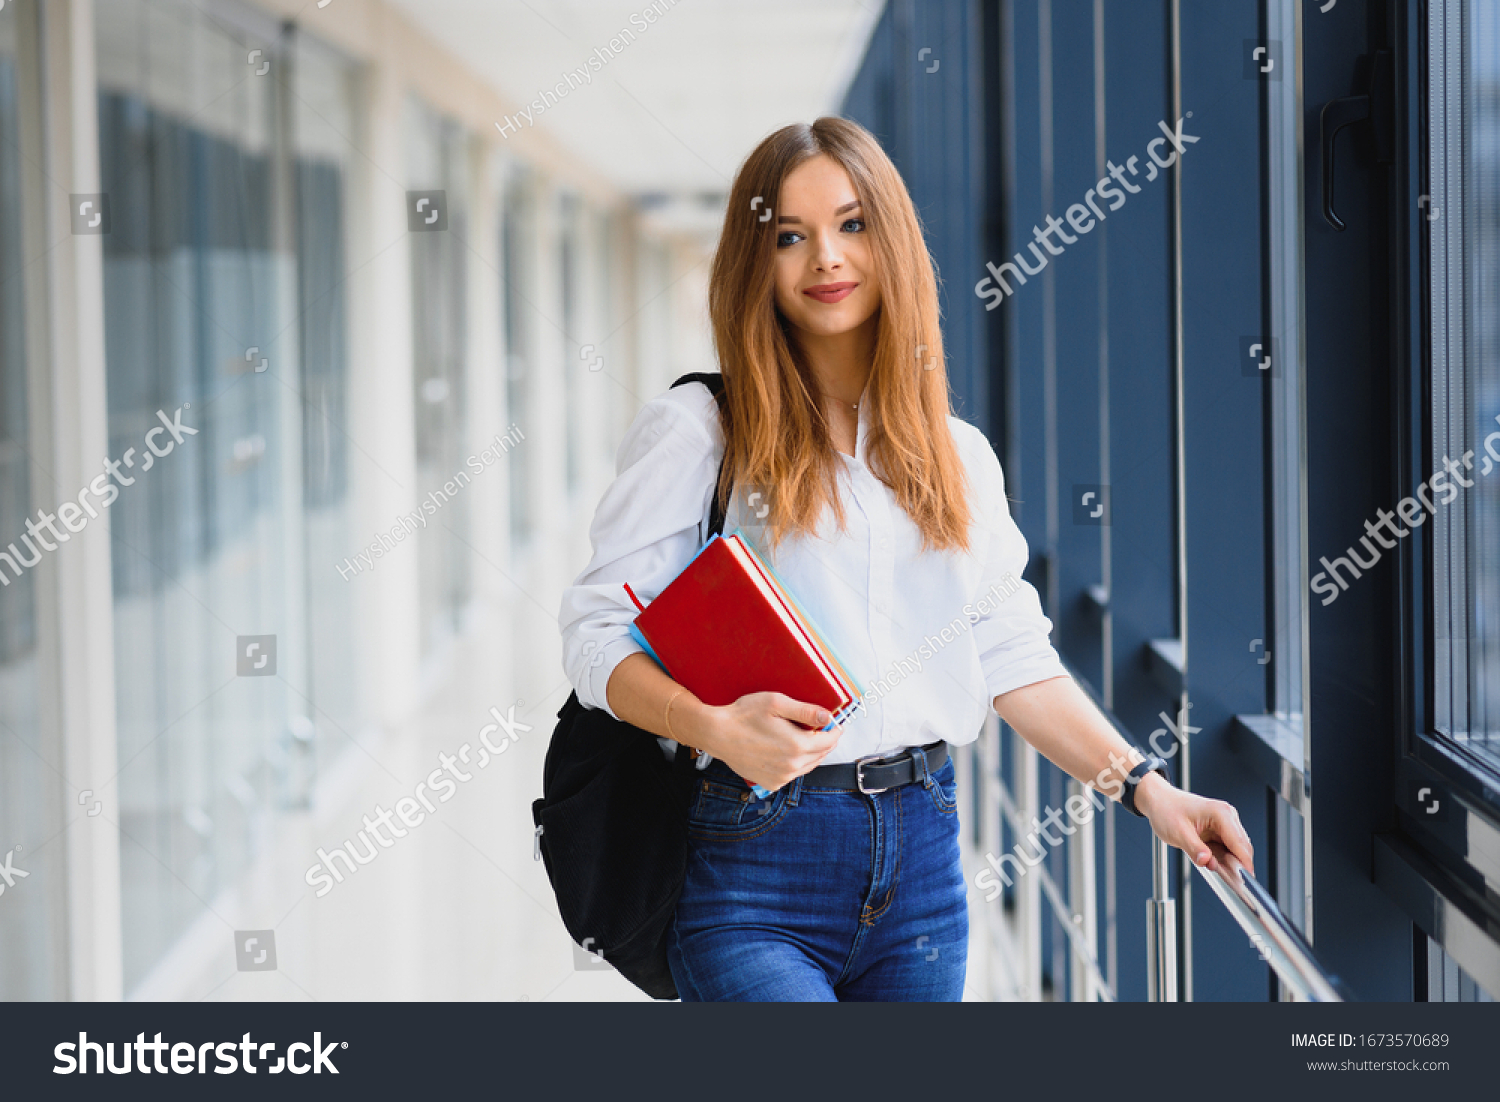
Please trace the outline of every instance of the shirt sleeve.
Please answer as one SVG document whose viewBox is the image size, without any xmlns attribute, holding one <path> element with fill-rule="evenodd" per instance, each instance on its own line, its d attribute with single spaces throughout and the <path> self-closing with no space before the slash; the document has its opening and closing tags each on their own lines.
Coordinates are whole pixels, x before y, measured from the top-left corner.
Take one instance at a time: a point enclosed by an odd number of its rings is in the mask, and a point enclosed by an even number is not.
<svg viewBox="0 0 1500 1102">
<path fill-rule="evenodd" d="M 979 617 L 972 628 L 979 653 L 990 710 L 996 697 L 1017 688 L 1069 674 L 1049 639 L 1053 624 L 1044 614 L 1036 589 L 1022 578 L 1028 559 L 1027 542 L 1010 515 L 1001 466 L 987 440 L 974 430 L 979 439 L 972 442 L 971 483 L 976 489 L 970 501 L 975 513 L 977 538 L 986 541 L 980 584 L 974 598 L 974 613 Z"/>
<path fill-rule="evenodd" d="M 598 504 L 589 532 L 593 553 L 588 566 L 563 593 L 559 618 L 564 669 L 582 704 L 610 712 L 605 689 L 611 674 L 623 659 L 642 650 L 628 632 L 637 610 L 623 587 L 627 582 L 644 604 L 654 598 L 686 565 L 699 549 L 721 458 L 716 399 L 702 386 L 683 386 L 646 404 L 629 428 L 616 455 L 616 476 Z"/>
</svg>

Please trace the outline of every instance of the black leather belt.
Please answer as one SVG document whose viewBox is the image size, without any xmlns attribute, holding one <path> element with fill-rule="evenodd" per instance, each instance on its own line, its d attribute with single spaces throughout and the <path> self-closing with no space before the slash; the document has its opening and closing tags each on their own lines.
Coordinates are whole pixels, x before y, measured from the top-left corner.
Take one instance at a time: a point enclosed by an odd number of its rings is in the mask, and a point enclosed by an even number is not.
<svg viewBox="0 0 1500 1102">
<path fill-rule="evenodd" d="M 923 772 L 917 758 L 909 752 L 893 758 L 866 758 L 853 762 L 819 766 L 804 776 L 804 785 L 816 787 L 840 789 L 871 794 L 922 780 Z M 921 748 L 926 759 L 928 774 L 937 772 L 948 759 L 948 750 L 945 742 L 940 740 Z"/>
</svg>

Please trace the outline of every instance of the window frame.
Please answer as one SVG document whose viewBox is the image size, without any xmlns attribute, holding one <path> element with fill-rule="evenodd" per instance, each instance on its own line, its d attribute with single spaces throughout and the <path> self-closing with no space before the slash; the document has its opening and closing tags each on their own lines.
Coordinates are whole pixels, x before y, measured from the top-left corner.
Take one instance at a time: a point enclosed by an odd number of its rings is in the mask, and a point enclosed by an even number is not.
<svg viewBox="0 0 1500 1102">
<path fill-rule="evenodd" d="M 1456 210 L 1445 178 L 1434 178 L 1434 166 L 1447 166 L 1447 130 L 1434 125 L 1434 97 L 1443 95 L 1451 105 L 1449 57 L 1437 66 L 1431 24 L 1456 8 L 1461 14 L 1467 0 L 1430 0 L 1417 20 L 1417 35 L 1409 53 L 1419 73 L 1406 124 L 1419 152 L 1408 175 L 1414 201 L 1405 205 L 1396 232 L 1412 246 L 1406 313 L 1418 352 L 1411 366 L 1403 428 L 1406 436 L 1402 459 L 1405 490 L 1410 491 L 1432 474 L 1432 457 L 1439 448 L 1434 421 L 1439 371 L 1447 365 L 1438 356 L 1436 326 L 1448 318 L 1438 319 L 1436 298 L 1441 287 L 1445 312 L 1452 304 L 1448 283 L 1437 284 L 1433 253 L 1434 226 L 1446 233 L 1446 218 Z M 1500 770 L 1437 729 L 1440 662 L 1437 615 L 1440 595 L 1437 575 L 1438 527 L 1436 516 L 1432 527 L 1411 545 L 1402 585 L 1407 623 L 1403 683 L 1411 690 L 1406 707 L 1406 735 L 1399 749 L 1407 773 L 1412 762 L 1427 766 L 1500 823 Z M 1424 194 L 1442 213 L 1436 223 L 1417 211 L 1415 199 Z M 1395 793 L 1396 807 L 1405 807 L 1404 793 Z M 1444 332 L 1451 347 L 1454 332 L 1450 325 Z M 1462 68 L 1456 95 L 1462 96 Z"/>
<path fill-rule="evenodd" d="M 1437 730 L 1436 529 L 1425 526 L 1398 550 L 1396 662 L 1398 712 L 1393 751 L 1395 766 L 1387 820 L 1394 829 L 1374 837 L 1371 877 L 1408 913 L 1419 930 L 1470 973 L 1491 977 L 1500 974 L 1500 943 L 1488 932 L 1498 915 L 1487 887 L 1500 879 L 1493 852 L 1500 837 L 1500 771 Z M 1398 167 L 1393 183 L 1392 247 L 1397 263 L 1392 316 L 1396 339 L 1394 448 L 1398 486 L 1403 497 L 1432 474 L 1437 361 L 1434 356 L 1433 229 L 1422 195 L 1448 216 L 1446 190 L 1432 188 L 1433 146 L 1445 136 L 1432 128 L 1432 96 L 1449 74 L 1432 40 L 1432 22 L 1466 0 L 1430 0 L 1407 9 L 1397 49 L 1406 77 L 1397 94 Z M 1427 984 L 1426 946 L 1413 953 L 1413 996 L 1421 999 Z M 1447 808 L 1441 818 L 1428 817 L 1420 800 L 1428 792 Z"/>
</svg>

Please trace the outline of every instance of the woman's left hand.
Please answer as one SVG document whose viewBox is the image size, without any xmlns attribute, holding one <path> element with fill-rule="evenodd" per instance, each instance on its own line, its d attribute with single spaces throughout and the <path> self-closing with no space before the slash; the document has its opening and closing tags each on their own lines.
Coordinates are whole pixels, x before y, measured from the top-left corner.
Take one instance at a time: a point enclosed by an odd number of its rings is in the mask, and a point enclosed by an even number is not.
<svg viewBox="0 0 1500 1102">
<path fill-rule="evenodd" d="M 1144 778 L 1136 794 L 1136 805 L 1146 816 L 1157 836 L 1183 851 L 1194 864 L 1217 872 L 1221 867 L 1219 859 L 1214 856 L 1210 843 L 1218 843 L 1236 857 L 1250 875 L 1254 876 L 1253 845 L 1242 825 L 1237 811 L 1231 804 L 1180 790 L 1153 773 Z"/>
</svg>

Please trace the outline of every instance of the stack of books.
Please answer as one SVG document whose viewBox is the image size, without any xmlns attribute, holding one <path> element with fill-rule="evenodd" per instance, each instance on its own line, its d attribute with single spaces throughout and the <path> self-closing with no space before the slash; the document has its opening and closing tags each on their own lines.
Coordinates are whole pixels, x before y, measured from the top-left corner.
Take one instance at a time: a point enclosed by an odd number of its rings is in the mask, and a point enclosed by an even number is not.
<svg viewBox="0 0 1500 1102">
<path fill-rule="evenodd" d="M 751 692 L 773 691 L 826 708 L 834 718 L 825 730 L 842 722 L 859 702 L 862 690 L 802 608 L 738 530 L 731 535 L 710 539 L 682 572 L 646 607 L 626 585 L 627 592 L 640 610 L 630 629 L 633 637 L 671 677 L 709 705 L 726 705 Z"/>
</svg>

